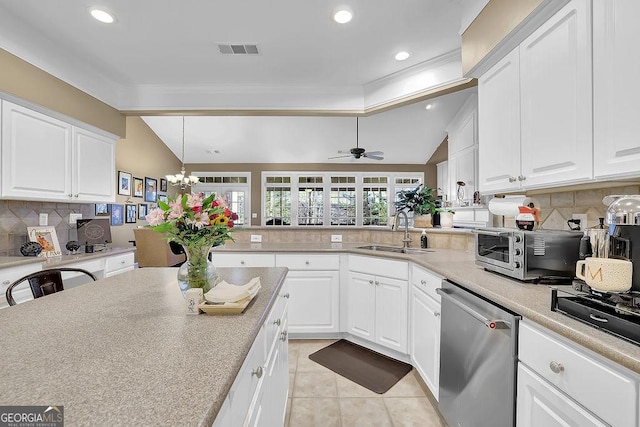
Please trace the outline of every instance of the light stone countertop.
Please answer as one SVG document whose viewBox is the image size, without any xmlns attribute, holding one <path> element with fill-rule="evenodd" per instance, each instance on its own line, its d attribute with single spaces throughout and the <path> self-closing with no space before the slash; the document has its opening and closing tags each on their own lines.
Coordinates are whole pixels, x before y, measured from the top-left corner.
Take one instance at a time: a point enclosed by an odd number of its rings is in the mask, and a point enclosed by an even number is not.
<svg viewBox="0 0 640 427">
<path fill-rule="evenodd" d="M 184 300 L 176 282 L 177 268 L 144 268 L 124 273 L 11 307 L 0 311 L 0 391 L 0 405 L 64 405 L 65 423 L 72 426 L 117 425 L 211 425 L 221 406 L 286 276 L 287 268 L 218 269 L 220 276 L 231 283 L 242 284 L 257 276 L 261 278 L 261 291 L 242 315 L 192 316 L 185 313 Z"/>
<path fill-rule="evenodd" d="M 114 247 L 105 250 L 92 253 L 85 253 L 71 254 L 48 258 L 42 257 L 18 257 L 4 256 L 0 257 L 0 268 L 8 268 L 33 263 L 43 263 L 43 269 L 50 268 L 61 267 L 72 263 L 85 261 L 93 259 L 97 259 L 109 256 L 117 255 L 123 253 L 132 252 L 137 251 L 135 247 L 122 248 L 118 247 Z"/>
<path fill-rule="evenodd" d="M 215 265 L 215 252 L 245 252 L 252 251 L 261 252 L 341 252 L 411 261 L 447 278 L 447 279 L 555 332 L 635 372 L 640 374 L 640 347 L 624 340 L 551 310 L 551 290 L 549 286 L 540 284 L 528 284 L 487 271 L 476 265 L 473 252 L 448 249 L 432 249 L 432 252 L 415 254 L 382 253 L 356 248 L 360 246 L 373 244 L 369 243 L 294 243 L 230 244 L 214 249 L 213 261 Z"/>
</svg>

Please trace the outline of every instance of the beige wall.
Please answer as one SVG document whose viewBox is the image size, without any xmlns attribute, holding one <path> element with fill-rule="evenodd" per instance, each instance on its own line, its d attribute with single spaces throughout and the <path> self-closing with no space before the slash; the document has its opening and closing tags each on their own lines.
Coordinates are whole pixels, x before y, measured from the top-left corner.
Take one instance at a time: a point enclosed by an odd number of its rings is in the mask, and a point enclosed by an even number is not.
<svg viewBox="0 0 640 427">
<path fill-rule="evenodd" d="M 251 172 L 251 203 L 252 211 L 258 213 L 258 218 L 252 219 L 252 225 L 261 225 L 261 176 L 263 171 L 341 171 L 364 172 L 418 172 L 425 173 L 426 184 L 432 187 L 436 185 L 435 177 L 431 180 L 427 180 L 427 175 L 428 169 L 426 165 L 386 164 L 335 164 L 315 163 L 311 164 L 303 163 L 271 163 L 259 164 L 255 163 L 239 164 L 191 164 L 187 165 L 187 172 L 195 171 L 204 172 L 212 171 L 223 172 Z"/>
<path fill-rule="evenodd" d="M 462 70 L 464 75 L 492 50 L 503 39 L 513 30 L 535 9 L 541 4 L 544 0 L 491 0 L 462 35 Z"/>
<path fill-rule="evenodd" d="M 166 146 L 146 124 L 140 117 L 126 117 L 126 138 L 117 141 L 116 150 L 116 170 L 131 173 L 133 177 L 143 178 L 148 177 L 157 179 L 159 186 L 161 178 L 168 174 L 176 173 L 180 170 L 181 162 Z M 112 226 L 113 245 L 124 247 L 130 246 L 129 240 L 134 240 L 133 227 L 147 225 L 146 221 L 137 219 L 137 223 L 131 223 L 120 226 Z M 126 205 L 127 201 L 132 204 L 150 203 L 141 198 L 116 195 L 116 203 Z M 168 196 L 173 197 L 176 191 L 175 187 L 168 186 Z"/>
<path fill-rule="evenodd" d="M 0 90 L 89 124 L 124 138 L 126 131 L 126 118 L 117 110 L 72 86 L 0 48 Z"/>
</svg>

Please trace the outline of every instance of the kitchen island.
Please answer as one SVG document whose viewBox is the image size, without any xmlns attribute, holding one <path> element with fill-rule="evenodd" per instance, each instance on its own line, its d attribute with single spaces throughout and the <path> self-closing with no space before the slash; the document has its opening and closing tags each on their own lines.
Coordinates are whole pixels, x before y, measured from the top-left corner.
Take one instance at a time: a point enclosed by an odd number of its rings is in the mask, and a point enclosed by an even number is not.
<svg viewBox="0 0 640 427">
<path fill-rule="evenodd" d="M 220 276 L 231 283 L 242 284 L 259 275 L 263 287 L 242 315 L 215 316 L 186 314 L 183 298 L 176 282 L 177 268 L 145 268 L 132 271 L 41 298 L 0 311 L 0 356 L 3 362 L 0 368 L 0 405 L 63 405 L 67 425 L 212 425 L 286 277 L 287 268 L 218 269 Z"/>
</svg>

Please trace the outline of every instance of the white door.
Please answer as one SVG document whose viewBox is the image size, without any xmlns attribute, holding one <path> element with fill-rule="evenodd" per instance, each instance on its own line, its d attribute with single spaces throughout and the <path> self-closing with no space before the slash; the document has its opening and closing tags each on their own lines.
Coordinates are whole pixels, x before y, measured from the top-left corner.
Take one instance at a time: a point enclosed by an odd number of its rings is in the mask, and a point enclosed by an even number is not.
<svg viewBox="0 0 640 427">
<path fill-rule="evenodd" d="M 479 192 L 484 193 L 492 193 L 520 188 L 520 182 L 517 178 L 521 173 L 520 156 L 520 91 L 519 48 L 516 48 L 478 79 L 479 140 L 478 152 Z"/>
<path fill-rule="evenodd" d="M 377 276 L 374 280 L 376 294 L 375 303 L 375 342 L 403 353 L 407 353 L 408 321 L 408 285 L 406 280 L 400 280 Z"/>
<path fill-rule="evenodd" d="M 640 2 L 636 0 L 603 0 L 593 2 L 593 44 L 594 126 L 594 174 L 596 178 L 619 176 L 640 176 L 640 140 L 638 136 L 637 121 L 640 116 L 640 86 L 633 83 L 640 74 L 640 57 L 637 53 L 637 43 L 640 38 L 640 28 L 637 22 L 640 12 Z"/>
<path fill-rule="evenodd" d="M 289 332 L 294 333 L 302 333 L 339 332 L 339 271 L 289 271 L 286 280 L 290 294 L 289 313 Z"/>
<path fill-rule="evenodd" d="M 592 126 L 591 31 L 590 1 L 585 0 L 573 0 L 537 30 L 520 45 L 521 107 L 521 150 L 523 187 L 537 187 L 564 182 L 577 182 L 590 180 L 592 176 Z"/>
<path fill-rule="evenodd" d="M 374 342 L 375 310 L 375 303 L 376 297 L 374 276 L 354 272 L 350 272 L 348 284 L 348 331 L 352 334 L 369 340 Z"/>
<path fill-rule="evenodd" d="M 584 408 L 558 390 L 521 363 L 518 363 L 516 421 L 516 427 L 555 427 L 578 426 L 582 427 L 599 426 L 603 427 L 607 425 L 599 420 Z"/>
<path fill-rule="evenodd" d="M 77 201 L 111 203 L 115 202 L 115 141 L 87 130 L 73 127 L 73 199 Z"/>
<path fill-rule="evenodd" d="M 3 100 L 2 117 L 2 196 L 8 198 L 69 201 L 71 197 L 71 125 L 24 107 Z"/>
<path fill-rule="evenodd" d="M 437 401 L 439 397 L 440 340 L 440 304 L 421 291 L 414 287 L 412 290 L 411 309 L 411 353 L 413 365 L 427 385 Z"/>
</svg>

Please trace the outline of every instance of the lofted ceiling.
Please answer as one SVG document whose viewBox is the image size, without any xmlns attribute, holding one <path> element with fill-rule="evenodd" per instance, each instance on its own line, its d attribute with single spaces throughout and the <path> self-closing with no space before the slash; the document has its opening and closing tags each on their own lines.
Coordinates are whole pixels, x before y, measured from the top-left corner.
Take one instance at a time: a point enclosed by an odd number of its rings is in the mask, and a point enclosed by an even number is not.
<svg viewBox="0 0 640 427">
<path fill-rule="evenodd" d="M 185 162 L 324 162 L 332 155 L 355 146 L 355 117 L 313 117 L 313 112 L 357 113 L 461 80 L 459 27 L 466 17 L 462 0 L 405 0 L 398 2 L 379 0 L 272 1 L 248 0 L 229 2 L 202 0 L 160 1 L 154 0 L 76 0 L 54 1 L 31 0 L 9 1 L 0 1 L 0 47 L 127 114 L 150 114 L 144 120 L 180 159 L 182 155 L 182 118 L 161 114 L 191 111 L 219 113 L 226 110 L 312 112 L 309 117 L 273 116 L 187 116 Z M 385 163 L 425 163 L 444 136 L 444 128 L 469 93 L 465 91 L 433 100 L 440 106 L 427 112 L 422 102 L 361 118 L 359 144 L 370 151 L 385 151 Z M 222 55 L 218 43 L 249 43 L 258 45 L 259 55 Z M 332 21 L 332 13 L 344 4 L 355 13 L 352 21 L 345 25 Z M 92 7 L 101 7 L 116 16 L 113 24 L 99 23 L 88 14 Z M 396 61 L 393 56 L 402 49 L 412 54 L 406 61 Z"/>
</svg>

